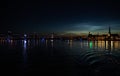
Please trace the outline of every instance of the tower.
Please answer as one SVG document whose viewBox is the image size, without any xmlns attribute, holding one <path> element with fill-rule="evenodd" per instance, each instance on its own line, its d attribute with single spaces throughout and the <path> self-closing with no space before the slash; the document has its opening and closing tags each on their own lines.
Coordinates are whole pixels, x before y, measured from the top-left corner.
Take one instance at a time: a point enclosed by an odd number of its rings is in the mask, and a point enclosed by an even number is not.
<svg viewBox="0 0 120 76">
<path fill-rule="evenodd" d="M 111 29 L 109 25 L 109 34 L 111 34 Z"/>
<path fill-rule="evenodd" d="M 108 35 L 110 38 L 111 34 L 111 29 L 109 25 L 109 30 Z"/>
</svg>

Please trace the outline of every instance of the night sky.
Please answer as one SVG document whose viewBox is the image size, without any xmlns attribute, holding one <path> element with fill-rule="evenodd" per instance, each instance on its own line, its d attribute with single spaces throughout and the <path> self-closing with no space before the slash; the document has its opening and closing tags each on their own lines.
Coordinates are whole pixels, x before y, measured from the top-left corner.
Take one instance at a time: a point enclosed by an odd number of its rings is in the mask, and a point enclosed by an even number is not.
<svg viewBox="0 0 120 76">
<path fill-rule="evenodd" d="M 67 2 L 44 1 L 46 0 L 40 2 L 30 1 L 14 1 L 8 0 L 10 1 L 5 2 L 3 6 L 1 8 L 1 12 L 0 16 L 1 21 L 0 26 L 3 26 L 0 28 L 0 32 L 2 32 L 3 33 L 9 31 L 7 30 L 17 33 L 25 33 L 23 32 L 29 33 L 33 32 L 42 33 L 50 33 L 54 32 L 59 33 L 86 33 L 90 32 L 95 33 L 104 33 L 108 32 L 108 28 L 110 25 L 113 33 L 118 33 L 120 28 L 120 2 L 107 1 L 101 2 L 97 0 L 98 1 L 93 1 L 69 2 L 65 1 Z"/>
</svg>

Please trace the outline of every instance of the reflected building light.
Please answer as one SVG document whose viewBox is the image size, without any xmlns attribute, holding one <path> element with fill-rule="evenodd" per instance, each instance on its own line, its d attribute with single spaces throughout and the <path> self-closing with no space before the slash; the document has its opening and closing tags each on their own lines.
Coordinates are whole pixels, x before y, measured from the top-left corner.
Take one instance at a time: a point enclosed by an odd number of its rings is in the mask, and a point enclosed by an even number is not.
<svg viewBox="0 0 120 76">
<path fill-rule="evenodd" d="M 85 42 L 85 40 L 83 43 L 88 46 L 89 42 L 90 41 Z"/>
<path fill-rule="evenodd" d="M 119 42 L 117 41 L 111 41 L 111 49 L 114 50 L 119 48 Z"/>
<path fill-rule="evenodd" d="M 93 46 L 92 40 L 89 44 L 89 47 L 92 48 Z"/>
<path fill-rule="evenodd" d="M 119 48 L 119 42 L 117 40 L 114 44 L 114 48 L 117 49 Z"/>
<path fill-rule="evenodd" d="M 28 47 L 30 44 L 30 40 L 28 40 Z"/>
<path fill-rule="evenodd" d="M 26 64 L 27 60 L 27 50 L 26 52 L 27 46 L 27 41 L 25 39 L 23 42 L 23 49 L 24 47 L 23 54 L 23 59 L 24 57 L 23 61 L 24 59 L 24 64 Z"/>
<path fill-rule="evenodd" d="M 80 44 L 81 48 L 83 48 L 83 45 L 81 41 Z"/>
<path fill-rule="evenodd" d="M 49 41 L 53 42 L 55 40 L 52 39 Z"/>
<path fill-rule="evenodd" d="M 113 41 L 111 41 L 111 50 L 113 50 Z"/>
<path fill-rule="evenodd" d="M 102 49 L 105 49 L 105 41 L 102 41 L 101 44 Z"/>
<path fill-rule="evenodd" d="M 106 41 L 106 49 L 108 49 L 108 41 Z"/>
<path fill-rule="evenodd" d="M 102 48 L 101 41 L 99 41 L 99 45 L 100 49 Z"/>
<path fill-rule="evenodd" d="M 102 46 L 102 42 L 100 41 L 98 41 L 98 48 L 100 48 L 101 50 Z"/>
<path fill-rule="evenodd" d="M 87 46 L 89 49 L 89 41 L 87 41 L 85 45 L 85 42 L 83 42 L 84 46 Z"/>
<path fill-rule="evenodd" d="M 10 42 L 10 38 L 8 36 L 7 41 L 9 44 Z"/>
<path fill-rule="evenodd" d="M 102 40 L 101 43 L 101 48 L 103 48 L 102 45 Z"/>
<path fill-rule="evenodd" d="M 71 49 L 73 46 L 73 40 L 70 40 L 70 44 L 69 42 L 70 46 Z"/>
<path fill-rule="evenodd" d="M 26 51 L 27 44 L 27 40 L 23 40 L 24 51 L 25 49 Z"/>
<path fill-rule="evenodd" d="M 95 41 L 94 46 L 95 44 L 95 49 L 97 46 L 97 41 Z"/>
<path fill-rule="evenodd" d="M 67 41 L 68 45 L 70 42 L 68 39 Z"/>
<path fill-rule="evenodd" d="M 45 42 L 45 38 L 43 38 L 42 37 L 41 42 Z"/>
<path fill-rule="evenodd" d="M 80 38 L 80 42 L 82 42 L 82 38 Z"/>
<path fill-rule="evenodd" d="M 10 44 L 13 45 L 13 40 L 10 40 Z"/>
<path fill-rule="evenodd" d="M 24 40 L 24 44 L 28 43 L 26 42 L 28 41 Z"/>
<path fill-rule="evenodd" d="M 51 42 L 55 41 L 52 39 L 54 39 L 54 35 L 52 33 L 51 38 Z"/>
</svg>

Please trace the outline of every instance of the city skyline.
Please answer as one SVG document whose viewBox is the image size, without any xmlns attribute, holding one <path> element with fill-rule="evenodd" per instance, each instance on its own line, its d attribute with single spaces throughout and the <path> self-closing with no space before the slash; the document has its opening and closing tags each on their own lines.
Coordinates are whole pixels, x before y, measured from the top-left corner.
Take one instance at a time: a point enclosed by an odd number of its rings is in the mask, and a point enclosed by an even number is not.
<svg viewBox="0 0 120 76">
<path fill-rule="evenodd" d="M 113 29 L 109 26 L 106 30 L 106 32 L 101 31 L 97 32 L 88 31 L 86 32 L 72 32 L 74 31 L 70 32 L 72 31 L 66 32 L 58 32 L 60 33 L 56 32 L 51 32 L 47 33 L 39 32 L 26 32 L 22 33 L 10 31 L 10 30 L 3 33 L 0 33 L 1 34 L 10 34 L 8 33 L 15 34 L 33 34 L 46 35 L 54 34 L 59 35 L 73 36 L 79 36 L 86 35 L 86 36 L 90 33 L 94 35 L 99 35 L 112 34 L 116 34 L 120 35 L 120 32 L 113 32 Z"/>
</svg>

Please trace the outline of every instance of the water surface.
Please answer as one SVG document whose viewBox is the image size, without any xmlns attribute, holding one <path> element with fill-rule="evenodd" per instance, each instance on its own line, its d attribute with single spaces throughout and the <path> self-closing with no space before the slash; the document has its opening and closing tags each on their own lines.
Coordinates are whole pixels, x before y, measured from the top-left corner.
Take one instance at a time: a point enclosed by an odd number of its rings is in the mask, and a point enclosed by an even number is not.
<svg viewBox="0 0 120 76">
<path fill-rule="evenodd" d="M 73 76 L 88 75 L 98 76 L 107 75 L 113 76 L 112 75 L 116 76 L 120 76 L 120 41 L 78 41 L 68 40 L 64 41 L 58 40 L 50 41 L 52 40 L 12 40 L 8 41 L 4 40 L 1 40 L 0 43 L 0 59 L 1 69 L 1 73 L 5 72 L 4 74 L 10 73 L 9 74 L 18 76 L 19 75 L 23 76 L 30 75 L 34 75 L 32 76 L 39 75 L 48 75 L 46 74 L 58 76 L 65 75 Z"/>
</svg>

